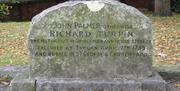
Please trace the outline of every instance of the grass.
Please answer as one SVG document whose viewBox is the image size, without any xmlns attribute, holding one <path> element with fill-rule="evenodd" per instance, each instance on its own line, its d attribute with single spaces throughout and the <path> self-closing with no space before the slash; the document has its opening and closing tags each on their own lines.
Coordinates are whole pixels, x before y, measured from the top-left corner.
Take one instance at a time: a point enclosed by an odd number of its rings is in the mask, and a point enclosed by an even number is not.
<svg viewBox="0 0 180 91">
<path fill-rule="evenodd" d="M 170 17 L 160 17 L 154 16 L 150 13 L 148 12 L 146 15 L 151 19 L 154 29 L 154 65 L 171 64 L 176 64 L 180 63 L 180 14 L 174 14 L 174 16 Z M 0 66 L 8 66 L 25 65 L 28 63 L 27 60 L 27 47 L 26 43 L 27 37 L 27 31 L 29 27 L 29 22 L 7 22 L 5 23 L 0 23 Z"/>
<path fill-rule="evenodd" d="M 148 14 L 152 22 L 154 29 L 154 61 L 154 65 L 170 65 L 170 64 L 174 65 L 178 64 L 179 66 L 180 60 L 180 14 L 176 14 L 174 13 L 172 17 L 155 17 L 151 15 Z"/>
<path fill-rule="evenodd" d="M 27 64 L 27 56 L 26 45 L 27 31 L 29 27 L 29 22 L 7 22 L 5 23 L 0 23 L 0 66 L 8 66 L 23 65 Z"/>
</svg>

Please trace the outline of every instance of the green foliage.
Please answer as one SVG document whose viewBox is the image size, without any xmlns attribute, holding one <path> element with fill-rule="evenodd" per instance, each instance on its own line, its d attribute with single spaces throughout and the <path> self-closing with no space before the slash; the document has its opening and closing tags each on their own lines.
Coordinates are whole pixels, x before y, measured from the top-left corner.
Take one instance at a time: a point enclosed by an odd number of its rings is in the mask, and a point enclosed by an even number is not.
<svg viewBox="0 0 180 91">
<path fill-rule="evenodd" d="M 10 8 L 12 8 L 12 7 L 4 3 L 0 3 L 0 17 L 5 16 L 3 15 L 8 15 L 9 13 Z M 9 3 L 19 3 L 19 1 L 17 0 L 10 0 Z"/>
<path fill-rule="evenodd" d="M 7 82 L 9 82 L 14 78 L 12 77 L 8 75 L 8 76 L 3 79 Z"/>
<path fill-rule="evenodd" d="M 5 4 L 0 4 L 0 17 L 1 17 L 5 15 L 9 14 L 9 10 L 11 7 Z"/>
</svg>

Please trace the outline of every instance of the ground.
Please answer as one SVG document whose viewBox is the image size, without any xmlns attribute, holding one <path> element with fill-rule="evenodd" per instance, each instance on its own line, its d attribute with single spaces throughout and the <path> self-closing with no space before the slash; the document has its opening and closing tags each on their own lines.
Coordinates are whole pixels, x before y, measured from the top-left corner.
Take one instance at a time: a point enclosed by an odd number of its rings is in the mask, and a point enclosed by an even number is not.
<svg viewBox="0 0 180 91">
<path fill-rule="evenodd" d="M 154 62 L 155 64 L 153 65 L 164 64 L 172 64 L 174 65 L 179 63 L 180 61 L 180 14 L 174 14 L 174 16 L 172 17 L 154 17 L 149 15 L 150 18 L 152 22 L 154 29 Z"/>
<path fill-rule="evenodd" d="M 175 14 L 174 12 L 173 16 L 169 17 L 162 17 L 154 16 L 150 13 L 145 12 L 152 22 L 153 27 L 154 29 L 153 33 L 154 39 L 153 38 L 154 44 L 153 66 L 157 69 L 162 70 L 179 71 L 180 73 L 180 14 Z M 27 51 L 27 34 L 30 22 L 4 22 L 2 23 L 0 23 L 0 66 L 9 66 L 26 65 L 28 64 Z M 174 86 L 180 87 L 178 83 Z"/>
<path fill-rule="evenodd" d="M 22 65 L 26 65 L 27 63 L 27 52 L 26 45 L 27 33 L 29 26 L 29 22 L 8 22 L 4 23 L 0 23 L 0 66 L 7 66 Z"/>
</svg>

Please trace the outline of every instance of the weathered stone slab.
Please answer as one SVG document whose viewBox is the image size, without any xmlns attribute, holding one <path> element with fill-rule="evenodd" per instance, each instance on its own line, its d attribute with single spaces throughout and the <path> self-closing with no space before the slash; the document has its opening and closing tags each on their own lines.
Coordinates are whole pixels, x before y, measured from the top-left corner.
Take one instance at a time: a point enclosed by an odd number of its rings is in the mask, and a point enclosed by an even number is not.
<svg viewBox="0 0 180 91">
<path fill-rule="evenodd" d="M 142 91 L 168 91 L 167 88 L 167 83 L 163 80 L 144 80 L 142 83 Z"/>
<path fill-rule="evenodd" d="M 166 86 L 167 86 L 164 80 L 153 80 L 155 81 L 148 79 L 150 80 L 140 79 L 133 80 L 123 79 L 105 80 L 97 80 L 91 81 L 93 80 L 88 81 L 71 79 L 67 80 L 69 79 L 48 79 L 44 80 L 40 79 L 42 80 L 37 80 L 37 86 L 36 91 L 168 91 L 170 90 L 166 90 Z"/>
<path fill-rule="evenodd" d="M 36 91 L 36 87 L 35 80 L 34 79 L 30 79 L 26 78 L 28 79 L 21 79 L 17 80 L 17 79 L 12 81 L 11 84 L 11 90 L 9 91 Z"/>
<path fill-rule="evenodd" d="M 125 75 L 131 77 L 146 77 L 152 75 L 151 67 L 152 59 L 152 30 L 150 22 L 148 18 L 141 13 L 136 9 L 130 6 L 128 6 L 117 1 L 107 0 L 100 0 L 98 1 L 71 1 L 49 8 L 33 18 L 29 32 L 28 37 L 28 43 L 30 59 L 30 75 L 31 77 L 68 78 L 95 79 L 100 79 L 119 78 Z"/>
<path fill-rule="evenodd" d="M 37 83 L 37 91 L 139 91 L 141 88 L 141 84 L 137 82 L 133 81 L 126 81 L 122 82 L 118 81 L 90 81 L 74 80 L 63 80 L 57 79 L 54 79 L 50 80 L 38 80 Z"/>
<path fill-rule="evenodd" d="M 85 80 L 74 78 L 53 78 L 49 79 L 43 78 L 37 78 L 36 82 L 34 79 L 24 79 L 20 80 L 16 79 L 17 80 L 12 81 L 11 86 L 12 90 L 9 91 L 176 91 L 174 90 L 169 89 L 167 84 L 158 74 L 154 74 L 153 77 L 145 78 L 141 79 L 133 78 L 126 78 L 126 77 L 102 80 Z"/>
<path fill-rule="evenodd" d="M 176 91 L 175 89 L 173 90 L 172 88 L 170 89 L 168 88 L 168 84 L 163 80 L 161 79 L 157 80 L 156 78 L 144 79 L 126 79 L 120 78 L 112 80 L 89 80 L 71 79 L 62 79 L 58 78 L 50 79 L 43 79 L 39 78 L 36 82 L 36 83 L 32 80 L 26 79 L 17 81 L 12 83 L 11 90 L 8 88 L 10 87 L 3 88 L 1 87 L 0 89 L 4 89 L 2 90 L 0 90 L 1 91 Z M 34 83 L 34 87 L 33 85 Z"/>
<path fill-rule="evenodd" d="M 0 67 L 0 76 L 1 78 L 12 77 L 12 78 L 16 76 L 18 73 L 22 73 L 28 70 L 28 68 L 22 67 L 6 66 L 6 67 L 1 66 L 3 67 Z"/>
<path fill-rule="evenodd" d="M 10 91 L 10 87 L 9 86 L 5 86 L 0 84 L 0 91 Z"/>
</svg>

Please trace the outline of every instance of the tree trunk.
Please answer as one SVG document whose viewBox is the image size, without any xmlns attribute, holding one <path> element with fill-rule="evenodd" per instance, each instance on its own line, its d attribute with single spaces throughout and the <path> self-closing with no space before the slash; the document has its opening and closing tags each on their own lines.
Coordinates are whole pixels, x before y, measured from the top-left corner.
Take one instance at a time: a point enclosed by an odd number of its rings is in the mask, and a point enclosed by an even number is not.
<svg viewBox="0 0 180 91">
<path fill-rule="evenodd" d="M 171 11 L 170 1 L 172 0 L 155 0 L 155 15 L 164 16 L 170 16 L 172 14 Z"/>
</svg>

